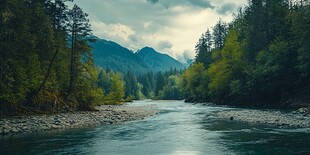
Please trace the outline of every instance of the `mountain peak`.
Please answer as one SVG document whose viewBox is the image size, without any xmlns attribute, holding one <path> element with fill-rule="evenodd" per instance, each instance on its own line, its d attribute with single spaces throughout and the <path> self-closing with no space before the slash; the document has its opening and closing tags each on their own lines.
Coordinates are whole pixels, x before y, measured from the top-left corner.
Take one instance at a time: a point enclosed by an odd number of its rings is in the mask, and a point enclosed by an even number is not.
<svg viewBox="0 0 310 155">
<path fill-rule="evenodd" d="M 151 71 L 155 72 L 162 71 L 167 71 L 173 68 L 179 69 L 183 69 L 186 67 L 178 61 L 171 57 L 166 54 L 161 54 L 151 47 L 147 46 L 139 50 L 135 53 L 127 48 L 122 46 L 115 42 L 102 39 L 98 39 L 96 43 L 92 43 L 93 49 L 94 59 L 96 64 L 104 68 L 109 68 L 115 71 L 125 72 L 128 71 L 132 71 L 136 74 L 142 74 Z"/>
<path fill-rule="evenodd" d="M 145 46 L 147 47 L 144 47 L 136 52 L 138 53 L 143 52 L 141 53 L 146 52 L 152 52 L 156 53 L 155 49 L 151 48 L 153 47 Z"/>
<path fill-rule="evenodd" d="M 185 67 L 183 64 L 166 54 L 163 54 L 157 51 L 151 47 L 144 47 L 135 54 L 140 58 L 154 70 L 157 71 L 166 71 L 172 68 L 179 69 L 184 69 Z"/>
</svg>

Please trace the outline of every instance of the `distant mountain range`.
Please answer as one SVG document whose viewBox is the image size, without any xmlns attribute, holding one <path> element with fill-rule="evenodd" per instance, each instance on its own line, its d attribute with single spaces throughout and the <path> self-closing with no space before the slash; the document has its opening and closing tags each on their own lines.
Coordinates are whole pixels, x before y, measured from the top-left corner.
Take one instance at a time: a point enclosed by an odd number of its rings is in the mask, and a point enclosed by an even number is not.
<svg viewBox="0 0 310 155">
<path fill-rule="evenodd" d="M 120 45 L 115 42 L 97 38 L 97 40 L 95 43 L 91 43 L 93 50 L 95 64 L 105 69 L 109 68 L 115 71 L 124 72 L 131 71 L 136 74 L 143 74 L 149 71 L 157 72 L 160 71 L 167 71 L 171 69 L 176 69 L 180 70 L 185 68 L 185 65 L 181 63 L 173 58 L 165 54 L 161 54 L 150 47 L 145 47 L 138 51 L 134 52 Z"/>
</svg>

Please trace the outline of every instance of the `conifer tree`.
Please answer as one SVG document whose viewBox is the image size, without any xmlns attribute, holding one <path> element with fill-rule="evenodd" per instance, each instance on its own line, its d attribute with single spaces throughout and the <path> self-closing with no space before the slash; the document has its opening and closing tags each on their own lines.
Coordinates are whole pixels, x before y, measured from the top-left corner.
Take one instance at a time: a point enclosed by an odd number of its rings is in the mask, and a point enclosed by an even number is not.
<svg viewBox="0 0 310 155">
<path fill-rule="evenodd" d="M 69 12 L 69 21 L 68 25 L 69 29 L 68 29 L 71 40 L 71 51 L 70 72 L 69 94 L 70 94 L 74 93 L 75 89 L 76 79 L 78 75 L 78 68 L 81 58 L 81 53 L 86 51 L 79 51 L 81 50 L 80 46 L 82 45 L 86 46 L 90 46 L 82 43 L 86 41 L 84 40 L 89 38 L 86 37 L 90 37 L 91 31 L 89 21 L 87 18 L 88 14 L 84 13 L 81 8 L 76 5 L 74 5 L 74 7 Z"/>
</svg>

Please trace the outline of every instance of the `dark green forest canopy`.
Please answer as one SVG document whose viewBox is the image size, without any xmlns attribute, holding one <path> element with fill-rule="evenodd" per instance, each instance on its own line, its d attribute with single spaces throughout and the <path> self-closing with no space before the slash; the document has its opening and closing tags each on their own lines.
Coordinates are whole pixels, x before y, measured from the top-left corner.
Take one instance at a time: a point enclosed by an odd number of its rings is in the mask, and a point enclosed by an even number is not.
<svg viewBox="0 0 310 155">
<path fill-rule="evenodd" d="M 88 14 L 83 12 L 82 8 L 76 5 L 69 9 L 66 4 L 72 2 L 72 0 L 4 0 L 0 5 L 0 86 L 0 115 L 11 115 L 26 114 L 69 111 L 76 110 L 92 110 L 95 105 L 104 104 L 117 104 L 123 102 L 125 98 L 128 100 L 155 97 L 159 95 L 164 83 L 157 81 L 157 77 L 168 79 L 171 74 L 179 74 L 179 71 L 166 69 L 167 73 L 158 73 L 162 68 L 153 71 L 154 73 L 148 69 L 142 72 L 147 76 L 138 77 L 130 70 L 122 74 L 109 70 L 104 70 L 98 67 L 94 64 L 92 50 L 91 46 L 96 39 L 91 32 L 91 26 L 88 19 Z M 178 62 L 174 62 L 178 69 L 183 69 L 183 65 Z M 139 61 L 143 59 L 133 53 L 129 53 Z M 171 62 L 172 58 L 159 55 Z M 146 63 L 147 68 L 154 67 Z"/>
<path fill-rule="evenodd" d="M 297 1 L 287 0 L 251 0 L 248 6 L 242 9 L 236 14 L 233 22 L 227 23 L 220 21 L 213 27 L 213 34 L 209 31 L 203 33 L 196 46 L 196 52 L 197 54 L 195 63 L 183 73 L 182 78 L 181 87 L 188 101 L 209 101 L 222 104 L 243 105 L 259 105 L 288 106 L 290 103 L 299 102 L 309 103 L 310 91 L 310 8 L 308 0 Z"/>
<path fill-rule="evenodd" d="M 169 63 L 158 64 L 150 59 L 154 53 L 149 47 L 135 54 L 131 53 L 134 61 L 145 60 L 144 66 L 137 64 L 133 70 L 127 69 L 120 73 L 108 69 L 104 70 L 96 66 L 93 59 L 92 47 L 94 39 L 92 36 L 88 16 L 82 9 L 76 5 L 69 9 L 67 5 L 72 0 L 3 0 L 0 5 L 0 115 L 13 115 L 33 113 L 59 112 L 77 110 L 92 110 L 96 105 L 105 104 L 117 104 L 127 100 L 148 98 L 161 99 L 184 99 L 194 102 L 204 102 L 209 101 L 221 104 L 242 105 L 286 105 L 297 101 L 309 103 L 310 89 L 310 5 L 308 0 L 250 0 L 249 5 L 238 12 L 232 22 L 226 23 L 221 20 L 213 27 L 207 30 L 199 39 L 195 48 L 197 54 L 195 63 L 181 73 L 178 67 L 166 69 L 170 62 L 177 66 L 183 66 L 169 60 L 165 55 L 161 55 L 161 60 Z M 166 72 L 157 72 L 164 68 Z M 137 71 L 143 71 L 137 75 Z"/>
<path fill-rule="evenodd" d="M 67 7 L 66 2 L 71 0 L 5 0 L 0 7 L 0 48 L 1 52 L 0 59 L 1 77 L 0 86 L 0 115 L 25 113 L 42 112 L 50 111 L 55 112 L 79 109 L 91 109 L 103 96 L 102 89 L 97 85 L 98 69 L 94 66 L 91 54 L 91 48 L 88 44 L 85 38 L 91 34 L 88 16 L 83 10 L 76 5 L 70 9 Z"/>
</svg>

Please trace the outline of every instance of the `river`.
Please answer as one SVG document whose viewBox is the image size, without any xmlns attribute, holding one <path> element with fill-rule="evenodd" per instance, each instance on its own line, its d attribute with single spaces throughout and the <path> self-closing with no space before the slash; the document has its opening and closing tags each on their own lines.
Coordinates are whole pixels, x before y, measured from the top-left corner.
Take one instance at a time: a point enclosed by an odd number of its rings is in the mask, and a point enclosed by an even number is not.
<svg viewBox="0 0 310 155">
<path fill-rule="evenodd" d="M 49 154 L 61 154 L 120 155 L 209 155 L 234 155 L 251 154 L 256 155 L 277 154 L 281 155 L 290 154 L 310 154 L 310 136 L 309 129 L 284 128 L 284 129 L 278 127 L 250 124 L 220 119 L 216 117 L 215 112 L 228 109 L 224 107 L 218 107 L 204 106 L 200 104 L 191 104 L 180 101 L 156 101 L 147 100 L 143 101 L 136 101 L 126 106 L 149 105 L 157 108 L 161 111 L 159 114 L 142 120 L 106 126 L 101 126 L 93 128 L 73 129 L 62 131 L 39 133 L 15 137 L 10 137 L 0 138 L 0 155 L 11 154 L 9 155 L 19 154 L 23 155 L 32 154 L 48 155 Z"/>
</svg>

